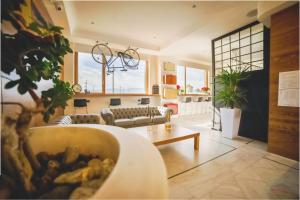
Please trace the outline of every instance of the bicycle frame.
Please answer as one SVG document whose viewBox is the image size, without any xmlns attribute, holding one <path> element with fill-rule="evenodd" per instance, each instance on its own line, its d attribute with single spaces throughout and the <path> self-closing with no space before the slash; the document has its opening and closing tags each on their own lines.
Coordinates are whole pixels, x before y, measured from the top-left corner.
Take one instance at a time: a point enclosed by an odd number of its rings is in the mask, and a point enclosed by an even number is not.
<svg viewBox="0 0 300 200">
<path fill-rule="evenodd" d="M 117 56 L 114 58 L 109 62 L 108 63 L 105 56 L 103 56 L 105 60 L 105 64 L 109 69 L 110 67 L 115 61 L 116 60 L 119 58 L 121 60 L 122 66 L 123 67 L 112 67 L 115 68 L 125 68 L 126 65 L 123 60 L 122 57 L 124 57 L 125 53 L 123 52 L 117 51 Z M 132 57 L 129 55 L 128 55 L 128 56 Z M 112 56 L 114 56 L 113 54 Z"/>
<path fill-rule="evenodd" d="M 129 47 L 124 51 L 116 51 L 115 50 L 116 54 L 115 56 L 109 47 L 108 48 L 108 43 L 102 44 L 98 44 L 98 40 L 97 43 L 92 49 L 92 55 L 95 61 L 105 65 L 107 67 L 107 71 L 109 72 L 113 72 L 115 68 L 116 70 L 118 67 L 122 71 L 127 71 L 127 69 L 136 69 L 138 68 L 138 64 L 140 59 L 137 49 L 133 49 Z M 102 62 L 97 60 L 94 56 L 94 50 L 97 46 L 101 53 L 103 59 Z M 134 59 L 132 58 L 134 57 L 129 54 L 127 54 L 127 50 L 128 52 L 133 51 L 137 57 L 139 59 L 135 59 L 133 60 L 137 60 L 137 62 L 135 65 L 131 65 L 128 63 Z M 118 58 L 121 60 L 121 65 L 123 66 L 111 66 Z M 108 55 L 105 55 L 104 52 L 102 52 L 98 45 L 99 45 L 105 48 L 109 51 Z M 107 56 L 109 56 L 109 58 L 107 61 Z M 112 57 L 116 56 L 115 57 L 115 58 Z"/>
</svg>

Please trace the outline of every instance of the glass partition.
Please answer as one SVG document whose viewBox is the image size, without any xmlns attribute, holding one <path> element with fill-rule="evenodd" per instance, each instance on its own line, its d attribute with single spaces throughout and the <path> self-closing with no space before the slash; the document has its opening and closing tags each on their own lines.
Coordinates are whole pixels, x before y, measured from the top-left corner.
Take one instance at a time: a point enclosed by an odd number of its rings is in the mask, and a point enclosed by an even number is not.
<svg viewBox="0 0 300 200">
<path fill-rule="evenodd" d="M 213 51 L 215 75 L 218 75 L 223 69 L 227 70 L 230 65 L 232 68 L 241 67 L 242 65 L 250 66 L 249 71 L 261 70 L 265 67 L 263 66 L 264 60 L 264 27 L 262 23 L 257 23 L 241 30 L 236 31 L 229 35 L 217 39 L 213 41 L 213 45 L 214 53 Z"/>
</svg>

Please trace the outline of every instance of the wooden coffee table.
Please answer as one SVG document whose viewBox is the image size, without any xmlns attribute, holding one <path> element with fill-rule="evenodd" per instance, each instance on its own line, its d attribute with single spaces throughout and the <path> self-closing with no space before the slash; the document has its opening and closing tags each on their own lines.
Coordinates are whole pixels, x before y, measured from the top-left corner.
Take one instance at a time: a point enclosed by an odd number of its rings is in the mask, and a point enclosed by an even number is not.
<svg viewBox="0 0 300 200">
<path fill-rule="evenodd" d="M 150 140 L 153 144 L 157 146 L 171 143 L 188 139 L 193 138 L 194 138 L 194 149 L 197 150 L 199 149 L 199 145 L 200 133 L 177 125 L 172 125 L 172 129 L 168 130 L 169 129 L 166 129 L 164 124 L 160 124 L 158 125 L 154 125 L 138 127 L 130 128 L 127 129 L 141 135 L 146 138 Z"/>
</svg>

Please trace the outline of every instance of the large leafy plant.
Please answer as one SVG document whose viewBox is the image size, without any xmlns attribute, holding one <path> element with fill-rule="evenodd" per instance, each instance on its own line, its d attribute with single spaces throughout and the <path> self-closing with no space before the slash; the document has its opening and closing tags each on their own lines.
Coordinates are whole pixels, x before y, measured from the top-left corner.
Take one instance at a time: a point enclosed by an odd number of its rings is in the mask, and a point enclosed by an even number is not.
<svg viewBox="0 0 300 200">
<path fill-rule="evenodd" d="M 2 21 L 9 21 L 16 30 L 16 33 L 10 34 L 1 32 L 2 58 L 1 68 L 2 72 L 9 74 L 15 72 L 19 78 L 12 80 L 5 85 L 6 90 L 17 86 L 18 92 L 23 95 L 28 92 L 30 94 L 44 116 L 44 120 L 48 121 L 50 115 L 54 113 L 57 107 L 66 107 L 66 101 L 71 97 L 73 93 L 69 83 L 65 83 L 59 79 L 59 74 L 61 71 L 61 66 L 64 63 L 63 58 L 65 54 L 72 52 L 68 41 L 61 33 L 62 28 L 47 23 L 43 24 L 38 22 L 27 23 L 20 13 L 20 6 L 23 1 L 18 0 L 14 1 L 5 0 L 3 4 L 3 14 Z M 38 97 L 35 92 L 37 85 L 42 80 L 53 80 L 53 87 L 45 91 L 43 91 L 41 97 Z"/>
<path fill-rule="evenodd" d="M 3 177 L 9 178 L 17 185 L 22 185 L 23 191 L 29 193 L 35 190 L 31 182 L 32 170 L 40 170 L 40 164 L 33 154 L 32 149 L 28 140 L 28 133 L 29 125 L 33 116 L 37 114 L 42 114 L 46 123 L 51 115 L 55 113 L 56 108 L 60 107 L 64 108 L 68 99 L 74 95 L 69 83 L 60 80 L 59 75 L 64 63 L 63 59 L 66 54 L 72 52 L 69 42 L 62 34 L 61 29 L 63 28 L 46 23 L 43 19 L 29 22 L 22 17 L 21 8 L 25 4 L 24 0 L 3 0 L 1 9 L 2 13 L 1 24 L 10 24 L 14 31 L 6 32 L 1 28 L 1 44 L 2 48 L 1 55 L 1 66 L 2 76 L 10 80 L 5 86 L 6 89 L 16 88 L 20 95 L 28 93 L 36 104 L 33 108 L 25 106 L 20 102 L 2 102 L 2 104 L 9 104 L 21 106 L 21 111 L 17 118 L 6 116 L 3 120 L 1 133 L 2 137 L 2 167 Z M 52 87 L 43 91 L 39 95 L 37 92 L 39 82 L 44 80 L 52 81 Z M 14 76 L 9 76 L 13 73 L 17 74 Z"/>
<path fill-rule="evenodd" d="M 215 76 L 215 83 L 219 88 L 216 92 L 216 100 L 217 102 L 223 104 L 225 107 L 229 108 L 240 107 L 242 103 L 247 101 L 246 96 L 246 90 L 241 88 L 239 83 L 243 80 L 247 79 L 249 76 L 249 70 L 248 72 L 249 67 L 245 66 L 238 67 L 234 69 L 230 66 L 225 70 L 223 68 L 222 71 L 219 75 Z"/>
</svg>

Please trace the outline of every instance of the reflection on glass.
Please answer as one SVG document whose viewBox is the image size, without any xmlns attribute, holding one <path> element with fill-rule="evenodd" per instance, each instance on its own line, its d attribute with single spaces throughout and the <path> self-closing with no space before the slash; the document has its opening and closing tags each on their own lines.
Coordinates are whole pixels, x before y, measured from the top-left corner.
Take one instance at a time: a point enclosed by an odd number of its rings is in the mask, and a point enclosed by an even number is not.
<svg viewBox="0 0 300 200">
<path fill-rule="evenodd" d="M 218 55 L 216 56 L 215 57 L 216 62 L 217 61 L 221 61 L 222 59 L 222 55 Z"/>
<path fill-rule="evenodd" d="M 224 67 L 223 70 L 229 72 L 230 70 L 230 68 L 228 67 Z"/>
<path fill-rule="evenodd" d="M 91 54 L 89 53 L 78 52 L 78 82 L 81 86 L 83 91 L 81 92 L 92 93 L 101 93 L 102 91 L 102 64 L 98 63 L 93 59 Z M 101 59 L 101 57 L 98 58 Z"/>
<path fill-rule="evenodd" d="M 220 54 L 221 52 L 221 47 L 217 47 L 219 48 L 215 48 L 215 54 Z"/>
<path fill-rule="evenodd" d="M 115 69 L 115 71 L 109 75 L 106 75 L 106 93 L 128 94 L 142 94 L 146 93 L 145 82 L 146 84 L 146 61 L 144 60 L 140 60 L 137 70 L 129 70 L 125 72 L 119 70 L 121 69 Z M 122 65 L 121 61 L 122 60 L 118 59 L 112 64 L 116 67 L 121 67 Z"/>
<path fill-rule="evenodd" d="M 250 42 L 254 43 L 259 42 L 263 40 L 263 32 L 256 34 L 251 36 L 251 40 L 253 40 Z"/>
<path fill-rule="evenodd" d="M 262 70 L 263 68 L 263 61 L 256 61 L 258 62 L 253 62 L 252 64 L 253 66 L 252 65 L 252 70 Z"/>
<path fill-rule="evenodd" d="M 219 41 L 215 41 L 215 47 L 217 47 L 221 46 L 221 40 L 217 40 Z"/>
<path fill-rule="evenodd" d="M 205 70 L 195 68 L 187 67 L 186 70 L 186 93 L 189 94 L 197 94 L 201 92 L 201 88 L 205 86 L 204 82 L 205 76 Z"/>
<path fill-rule="evenodd" d="M 263 33 L 264 27 L 262 22 L 251 27 L 218 40 L 219 45 L 222 40 L 222 52 L 220 47 L 215 49 L 215 52 L 219 52 L 219 56 L 215 54 L 215 68 L 226 67 L 229 65 L 234 66 L 239 66 L 240 62 L 246 63 L 255 62 L 260 61 L 258 60 L 263 60 L 263 52 L 264 48 L 263 39 Z M 263 69 L 263 62 L 258 62 L 259 68 L 257 66 L 255 70 Z M 222 62 L 219 61 L 222 60 Z"/>
<path fill-rule="evenodd" d="M 239 48 L 239 41 L 238 41 L 231 43 L 231 49 L 234 49 Z"/>
<path fill-rule="evenodd" d="M 245 56 L 241 56 L 241 62 L 245 63 L 249 63 L 250 61 L 250 55 L 243 55 Z"/>
<path fill-rule="evenodd" d="M 251 27 L 251 33 L 254 34 L 258 32 L 262 32 L 263 30 L 263 24 L 261 23 L 258 24 Z"/>
<path fill-rule="evenodd" d="M 262 60 L 263 58 L 263 52 L 261 51 L 262 52 L 252 53 L 252 61 Z"/>
<path fill-rule="evenodd" d="M 231 63 L 232 66 L 237 65 L 241 64 L 240 63 L 240 58 L 238 57 L 234 57 L 236 58 L 232 58 Z"/>
<path fill-rule="evenodd" d="M 245 46 L 250 44 L 250 37 L 246 37 L 248 38 L 245 38 L 240 41 L 241 43 L 241 47 Z"/>
<path fill-rule="evenodd" d="M 231 42 L 239 40 L 239 33 L 234 33 L 236 34 L 233 34 L 230 36 Z"/>
<path fill-rule="evenodd" d="M 215 75 L 217 75 L 221 74 L 222 70 L 223 69 L 216 69 L 215 71 Z"/>
<path fill-rule="evenodd" d="M 250 52 L 250 46 L 246 46 L 246 47 L 241 48 L 241 55 L 249 54 Z"/>
<path fill-rule="evenodd" d="M 254 52 L 263 50 L 263 42 L 259 42 L 259 43 L 252 44 L 251 47 L 251 51 Z"/>
<path fill-rule="evenodd" d="M 222 62 L 216 62 L 215 65 L 216 68 L 221 68 L 222 66 Z"/>
<path fill-rule="evenodd" d="M 231 58 L 230 57 L 230 52 L 226 52 L 228 53 L 223 53 L 223 60 Z"/>
<path fill-rule="evenodd" d="M 185 67 L 183 66 L 176 66 L 177 74 L 177 85 L 179 85 L 181 90 L 184 90 L 185 88 Z"/>
<path fill-rule="evenodd" d="M 226 60 L 224 60 L 223 63 L 223 67 L 228 67 L 230 64 L 230 59 Z"/>
<path fill-rule="evenodd" d="M 224 37 L 226 38 L 222 38 L 222 45 L 228 44 L 229 42 L 229 37 Z"/>
<path fill-rule="evenodd" d="M 241 31 L 240 34 L 240 38 L 242 38 L 250 36 L 250 28 L 248 28 L 246 29 Z"/>
<path fill-rule="evenodd" d="M 222 48 L 222 52 L 226 52 L 230 50 L 230 45 L 228 43 L 226 46 L 225 44 Z"/>
<path fill-rule="evenodd" d="M 241 50 L 237 49 L 234 49 L 236 50 L 232 50 L 231 53 L 231 58 L 233 58 L 239 56 L 239 51 Z"/>
</svg>

